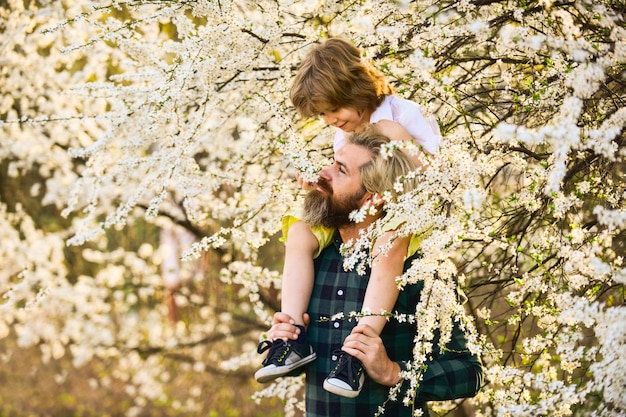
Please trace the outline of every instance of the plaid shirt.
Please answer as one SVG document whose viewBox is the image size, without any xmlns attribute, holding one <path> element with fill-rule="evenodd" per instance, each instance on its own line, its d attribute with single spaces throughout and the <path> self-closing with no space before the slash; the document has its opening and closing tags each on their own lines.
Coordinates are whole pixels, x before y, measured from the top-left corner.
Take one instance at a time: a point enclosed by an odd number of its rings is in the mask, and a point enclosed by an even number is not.
<svg viewBox="0 0 626 417">
<path fill-rule="evenodd" d="M 306 377 L 306 417 L 362 417 L 373 416 L 388 397 L 389 388 L 375 383 L 367 377 L 363 389 L 357 398 L 351 399 L 332 394 L 323 389 L 323 382 L 335 365 L 336 357 L 332 351 L 340 348 L 356 323 L 348 320 L 322 321 L 318 320 L 342 312 L 346 315 L 353 311 L 360 312 L 368 281 L 369 271 L 362 276 L 353 271 L 343 271 L 343 259 L 338 250 L 342 240 L 336 232 L 332 243 L 315 260 L 315 284 L 308 311 L 311 317 L 311 322 L 308 330 L 309 340 L 317 354 L 317 359 L 307 366 Z M 477 357 L 458 351 L 466 351 L 464 335 L 459 329 L 455 329 L 452 340 L 448 347 L 456 353 L 434 354 L 434 361 L 429 363 L 418 393 L 416 408 L 422 408 L 427 416 L 426 401 L 455 399 L 476 395 L 482 380 L 482 367 Z M 389 357 L 400 364 L 402 368 L 411 360 L 415 326 L 391 319 L 385 327 L 381 335 Z M 399 295 L 394 311 L 414 315 L 422 284 L 407 286 Z M 410 417 L 413 410 L 402 405 L 401 396 L 398 401 L 390 401 L 385 406 L 385 416 Z M 412 257 L 405 262 L 405 268 L 410 267 Z"/>
</svg>

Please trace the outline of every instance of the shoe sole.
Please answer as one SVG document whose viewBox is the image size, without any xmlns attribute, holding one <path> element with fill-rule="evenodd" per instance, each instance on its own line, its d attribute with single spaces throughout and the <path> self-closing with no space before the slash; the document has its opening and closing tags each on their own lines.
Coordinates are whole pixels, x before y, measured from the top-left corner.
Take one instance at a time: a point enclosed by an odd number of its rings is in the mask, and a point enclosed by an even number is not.
<svg viewBox="0 0 626 417">
<path fill-rule="evenodd" d="M 316 354 L 312 352 L 312 354 L 303 358 L 297 362 L 289 365 L 285 365 L 268 369 L 264 368 L 259 369 L 255 374 L 255 379 L 260 383 L 265 383 L 273 381 L 275 379 L 286 375 L 298 368 L 303 366 L 311 362 L 316 359 Z"/>
<path fill-rule="evenodd" d="M 326 379 L 323 384 L 323 387 L 325 390 L 337 395 L 349 398 L 355 398 L 359 395 L 361 391 L 360 389 L 356 391 L 346 389 L 342 387 L 337 386 L 331 383 Z M 362 374 L 360 378 L 359 385 L 362 389 L 364 383 L 365 375 L 366 374 Z"/>
</svg>

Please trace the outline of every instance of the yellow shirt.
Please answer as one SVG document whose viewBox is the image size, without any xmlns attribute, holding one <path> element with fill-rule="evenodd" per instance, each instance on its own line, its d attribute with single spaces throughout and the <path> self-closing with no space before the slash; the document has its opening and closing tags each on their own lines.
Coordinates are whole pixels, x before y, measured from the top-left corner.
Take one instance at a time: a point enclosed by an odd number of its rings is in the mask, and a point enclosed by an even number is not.
<svg viewBox="0 0 626 417">
<path fill-rule="evenodd" d="M 312 232 L 319 242 L 319 247 L 313 257 L 317 258 L 323 249 L 331 244 L 333 235 L 335 229 L 322 226 L 310 226 Z M 284 215 L 282 222 L 282 228 L 283 238 L 286 240 L 288 236 L 288 232 L 292 225 L 300 220 L 299 213 Z M 416 253 L 420 248 L 423 236 L 412 235 L 408 247 L 406 256 L 408 257 Z M 397 218 L 393 218 L 388 221 L 385 219 L 383 231 L 389 231 L 397 229 L 404 221 Z"/>
</svg>

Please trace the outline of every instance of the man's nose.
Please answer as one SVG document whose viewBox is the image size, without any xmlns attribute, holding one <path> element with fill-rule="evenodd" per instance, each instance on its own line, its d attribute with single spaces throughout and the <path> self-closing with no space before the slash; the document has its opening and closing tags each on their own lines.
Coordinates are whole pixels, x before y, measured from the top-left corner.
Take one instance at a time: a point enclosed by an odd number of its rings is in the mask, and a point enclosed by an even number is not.
<svg viewBox="0 0 626 417">
<path fill-rule="evenodd" d="M 328 182 L 330 179 L 329 171 L 330 167 L 326 167 L 319 171 L 318 176 L 322 178 Z"/>
</svg>

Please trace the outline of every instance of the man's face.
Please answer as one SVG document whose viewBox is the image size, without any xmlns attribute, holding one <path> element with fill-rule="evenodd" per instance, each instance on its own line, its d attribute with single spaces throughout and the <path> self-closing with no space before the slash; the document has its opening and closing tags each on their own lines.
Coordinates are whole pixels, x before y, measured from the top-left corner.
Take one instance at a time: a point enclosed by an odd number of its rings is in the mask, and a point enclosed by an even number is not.
<svg viewBox="0 0 626 417">
<path fill-rule="evenodd" d="M 359 167 L 371 161 L 371 154 L 366 148 L 351 144 L 346 144 L 335 153 L 335 159 L 332 165 L 320 171 L 316 189 L 309 192 L 305 199 L 303 220 L 309 224 L 336 228 L 350 223 L 349 216 L 351 212 L 360 208 L 367 198 L 367 192 L 363 187 Z"/>
</svg>

